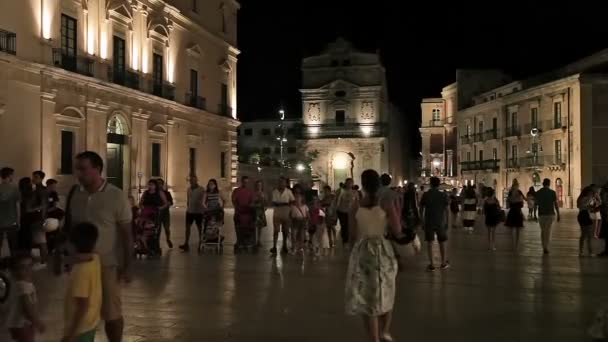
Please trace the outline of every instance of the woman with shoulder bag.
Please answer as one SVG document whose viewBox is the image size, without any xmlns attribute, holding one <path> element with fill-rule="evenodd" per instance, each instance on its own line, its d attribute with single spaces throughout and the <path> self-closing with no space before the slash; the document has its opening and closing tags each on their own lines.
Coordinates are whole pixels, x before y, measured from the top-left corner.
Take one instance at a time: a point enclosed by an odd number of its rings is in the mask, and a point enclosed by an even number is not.
<svg viewBox="0 0 608 342">
<path fill-rule="evenodd" d="M 584 256 L 584 252 L 585 243 L 587 243 L 587 248 L 589 256 L 593 256 L 592 249 L 592 240 L 594 232 L 594 223 L 591 217 L 591 213 L 594 207 L 594 190 L 589 186 L 583 189 L 577 200 L 577 205 L 579 212 L 577 216 L 577 220 L 580 226 L 581 234 L 579 241 L 579 256 Z"/>
</svg>

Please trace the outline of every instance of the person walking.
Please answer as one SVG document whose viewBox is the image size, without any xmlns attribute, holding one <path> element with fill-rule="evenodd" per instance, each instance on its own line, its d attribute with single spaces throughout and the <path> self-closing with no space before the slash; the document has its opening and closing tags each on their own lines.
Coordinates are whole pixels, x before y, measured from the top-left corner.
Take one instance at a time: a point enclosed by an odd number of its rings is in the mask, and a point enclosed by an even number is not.
<svg viewBox="0 0 608 342">
<path fill-rule="evenodd" d="M 390 241 L 385 236 L 387 225 L 394 237 L 399 240 L 404 238 L 399 221 L 399 214 L 393 205 L 383 205 L 379 203 L 378 193 L 380 186 L 380 181 L 378 173 L 372 170 L 367 170 L 362 173 L 361 180 L 365 195 L 361 202 L 354 202 L 351 213 L 352 220 L 351 229 L 353 245 L 349 260 L 346 279 L 345 304 L 347 314 L 362 316 L 368 335 L 368 342 L 393 341 L 390 332 L 390 328 L 396 290 L 396 277 L 398 269 L 397 261 Z"/>
<path fill-rule="evenodd" d="M 335 246 L 336 238 L 336 226 L 337 222 L 336 203 L 336 197 L 329 185 L 325 185 L 323 189 L 323 197 L 321 201 L 321 207 L 325 214 L 325 221 L 330 248 L 332 248 Z"/>
<path fill-rule="evenodd" d="M 459 212 L 460 212 L 458 196 L 458 190 L 457 188 L 453 188 L 449 196 L 449 199 L 450 215 L 451 213 L 450 220 L 452 228 L 455 228 L 459 226 Z"/>
<path fill-rule="evenodd" d="M 436 177 L 431 177 L 430 182 L 431 189 L 424 193 L 420 201 L 420 215 L 423 219 L 422 223 L 425 231 L 425 239 L 428 245 L 428 252 L 429 264 L 426 270 L 431 271 L 435 271 L 433 251 L 433 245 L 436 234 L 439 244 L 441 259 L 441 269 L 446 269 L 451 267 L 447 257 L 447 243 L 448 237 L 447 233 L 448 215 L 448 200 L 447 195 L 439 190 L 440 179 Z"/>
<path fill-rule="evenodd" d="M 203 216 L 203 206 L 204 188 L 198 184 L 198 179 L 196 175 L 191 175 L 189 180 L 190 186 L 187 191 L 187 200 L 186 221 L 185 240 L 184 244 L 179 246 L 182 251 L 187 252 L 189 251 L 189 244 L 191 232 L 191 227 L 193 223 L 196 224 L 199 235 L 199 241 L 202 240 Z"/>
<path fill-rule="evenodd" d="M 535 189 L 532 185 L 526 195 L 526 200 L 528 208 L 528 220 L 537 220 L 537 206 L 535 205 L 536 197 L 536 191 Z"/>
<path fill-rule="evenodd" d="M 600 191 L 601 204 L 600 208 L 601 222 L 600 234 L 599 237 L 604 240 L 604 251 L 597 255 L 603 257 L 608 257 L 608 181 L 602 187 Z"/>
<path fill-rule="evenodd" d="M 546 177 L 543 181 L 543 187 L 535 193 L 534 198 L 535 207 L 534 214 L 538 213 L 538 220 L 541 230 L 541 238 L 544 254 L 549 254 L 549 246 L 551 241 L 552 227 L 555 217 L 559 223 L 560 219 L 559 204 L 558 202 L 556 192 L 550 188 L 551 181 Z"/>
<path fill-rule="evenodd" d="M 103 167 L 103 160 L 96 152 L 86 151 L 77 155 L 75 159 L 75 169 L 79 185 L 72 188 L 66 202 L 66 219 L 70 224 L 65 228 L 69 234 L 71 228 L 81 223 L 87 222 L 96 226 L 98 230 L 98 238 L 95 251 L 99 254 L 101 263 L 102 295 L 101 315 L 105 323 L 105 332 L 109 342 L 118 342 L 122 341 L 124 322 L 122 311 L 121 288 L 121 283 L 129 283 L 131 279 L 131 271 L 133 240 L 131 223 L 132 215 L 127 196 L 122 190 L 108 182 L 102 177 Z"/>
<path fill-rule="evenodd" d="M 140 210 L 154 213 L 155 221 L 159 228 L 161 223 L 160 219 L 162 211 L 166 209 L 169 205 L 165 196 L 164 191 L 159 187 L 158 183 L 154 178 L 148 181 L 148 188 L 142 195 L 140 201 Z M 150 246 L 151 252 L 158 256 L 162 254 L 159 242 L 160 236 L 160 231 L 154 233 L 157 234 L 153 240 L 153 245 Z"/>
<path fill-rule="evenodd" d="M 523 223 L 524 219 L 522 211 L 523 206 L 526 199 L 522 192 L 520 191 L 517 179 L 513 180 L 512 186 L 508 194 L 507 201 L 507 205 L 509 209 L 506 219 L 505 226 L 512 230 L 512 235 L 513 247 L 515 251 L 518 250 L 519 243 L 521 230 L 523 229 L 524 225 Z"/>
<path fill-rule="evenodd" d="M 240 186 L 232 192 L 232 202 L 235 210 L 234 219 L 237 241 L 235 245 L 235 249 L 246 246 L 248 241 L 245 241 L 246 235 L 249 230 L 253 232 L 255 228 L 255 214 L 253 205 L 255 194 L 253 190 L 249 188 L 249 177 L 243 175 Z"/>
<path fill-rule="evenodd" d="M 7 167 L 0 169 L 0 256 L 5 235 L 8 242 L 9 251 L 11 256 L 15 256 L 18 246 L 18 239 L 17 239 L 20 221 L 20 192 L 18 187 L 13 183 L 14 169 Z"/>
<path fill-rule="evenodd" d="M 591 215 L 591 219 L 593 220 L 593 232 L 594 238 L 598 239 L 599 238 L 601 223 L 601 219 L 600 210 L 602 202 L 601 200 L 599 188 L 596 184 L 589 185 L 592 192 L 592 198 L 590 211 Z"/>
<path fill-rule="evenodd" d="M 44 204 L 43 192 L 35 190 L 31 180 L 28 176 L 19 180 L 19 188 L 21 200 L 21 209 L 20 207 L 21 217 L 20 228 L 18 233 L 19 249 L 29 254 L 35 245 L 40 248 L 40 258 L 34 267 L 34 271 L 46 266 L 45 264 L 47 255 L 46 250 L 46 241 L 43 229 L 45 202 Z"/>
<path fill-rule="evenodd" d="M 483 207 L 483 211 L 485 219 L 485 224 L 488 231 L 488 250 L 492 251 L 496 251 L 496 228 L 500 222 L 502 218 L 502 210 L 500 204 L 495 195 L 495 192 L 493 188 L 489 188 L 487 192 Z"/>
<path fill-rule="evenodd" d="M 342 240 L 343 246 L 348 249 L 349 237 L 349 232 L 350 228 L 349 223 L 349 214 L 354 205 L 356 204 L 359 198 L 359 192 L 353 188 L 353 179 L 351 178 L 346 179 L 344 188 L 341 190 L 339 195 L 337 199 L 337 214 L 340 225 L 340 232 Z"/>
<path fill-rule="evenodd" d="M 290 205 L 296 200 L 291 190 L 287 188 L 287 179 L 280 177 L 277 188 L 272 193 L 272 203 L 274 208 L 273 217 L 273 246 L 270 251 L 273 255 L 277 254 L 277 246 L 279 233 L 282 232 L 283 242 L 281 253 L 285 254 L 288 253 L 287 242 L 289 238 L 291 225 L 290 216 Z"/>
<path fill-rule="evenodd" d="M 255 222 L 257 241 L 257 247 L 261 246 L 261 235 L 262 229 L 267 226 L 266 212 L 267 204 L 267 200 L 266 195 L 264 191 L 264 186 L 263 181 L 259 180 L 255 182 L 254 192 L 255 191 L 254 203 L 255 213 Z"/>
<path fill-rule="evenodd" d="M 170 191 L 167 188 L 165 183 L 163 179 L 159 178 L 157 181 L 159 189 L 164 193 L 166 200 L 168 204 L 160 213 L 160 222 L 162 226 L 165 233 L 166 240 L 167 246 L 171 249 L 173 248 L 173 244 L 171 238 L 171 221 L 170 208 L 174 205 L 174 201 Z"/>
<path fill-rule="evenodd" d="M 594 201 L 595 194 L 591 186 L 586 186 L 581 192 L 581 193 L 577 199 L 577 207 L 579 210 L 577 218 L 581 231 L 581 235 L 579 239 L 579 256 L 584 257 L 584 248 L 586 242 L 587 246 L 588 256 L 593 256 L 592 242 L 594 231 L 594 222 L 591 215 L 595 205 Z"/>
<path fill-rule="evenodd" d="M 463 210 L 463 225 L 465 232 L 472 234 L 474 230 L 474 227 L 477 214 L 478 200 L 477 194 L 472 186 L 468 186 L 464 191 Z"/>
</svg>

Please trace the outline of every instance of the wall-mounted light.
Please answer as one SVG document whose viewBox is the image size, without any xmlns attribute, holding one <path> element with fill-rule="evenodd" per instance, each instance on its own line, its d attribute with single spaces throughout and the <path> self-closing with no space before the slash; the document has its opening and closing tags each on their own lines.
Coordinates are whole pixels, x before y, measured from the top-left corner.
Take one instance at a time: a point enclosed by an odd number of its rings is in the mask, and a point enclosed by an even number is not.
<svg viewBox="0 0 608 342">
<path fill-rule="evenodd" d="M 42 36 L 44 39 L 51 40 L 52 36 L 51 32 L 52 22 L 52 18 L 53 10 L 50 5 L 48 1 L 41 0 L 41 26 Z"/>
<path fill-rule="evenodd" d="M 319 133 L 320 131 L 320 127 L 318 126 L 309 126 L 307 129 L 310 134 L 315 135 Z"/>
<path fill-rule="evenodd" d="M 305 170 L 305 166 L 301 163 L 298 163 L 296 166 L 296 170 L 299 172 L 301 172 Z"/>
<path fill-rule="evenodd" d="M 371 135 L 372 131 L 372 126 L 368 125 L 362 125 L 361 124 L 360 129 L 364 136 L 367 136 Z"/>
</svg>

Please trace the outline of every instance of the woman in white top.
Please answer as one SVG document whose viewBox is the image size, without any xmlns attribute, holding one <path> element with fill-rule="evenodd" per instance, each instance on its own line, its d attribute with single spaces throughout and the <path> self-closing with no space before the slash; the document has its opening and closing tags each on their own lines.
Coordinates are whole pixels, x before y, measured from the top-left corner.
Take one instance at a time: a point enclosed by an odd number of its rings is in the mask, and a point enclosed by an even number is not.
<svg viewBox="0 0 608 342">
<path fill-rule="evenodd" d="M 300 192 L 296 192 L 295 196 L 295 200 L 290 209 L 290 217 L 292 225 L 292 230 L 291 234 L 292 240 L 292 249 L 291 251 L 293 255 L 297 252 L 304 254 L 304 243 L 305 235 L 308 224 L 309 214 L 309 210 L 307 205 L 305 204 L 304 197 Z"/>
<path fill-rule="evenodd" d="M 361 202 L 356 204 L 351 216 L 352 220 L 351 232 L 354 243 L 350 257 L 346 279 L 345 306 L 347 314 L 363 316 L 369 336 L 369 342 L 380 342 L 393 341 L 389 331 L 396 288 L 397 262 L 392 245 L 385 237 L 386 227 L 390 227 L 390 233 L 398 240 L 404 238 L 399 222 L 397 211 L 393 203 L 386 203 L 381 207 L 378 201 L 377 193 L 380 187 L 380 179 L 378 173 L 373 170 L 365 170 L 362 175 L 362 185 L 366 195 Z"/>
</svg>

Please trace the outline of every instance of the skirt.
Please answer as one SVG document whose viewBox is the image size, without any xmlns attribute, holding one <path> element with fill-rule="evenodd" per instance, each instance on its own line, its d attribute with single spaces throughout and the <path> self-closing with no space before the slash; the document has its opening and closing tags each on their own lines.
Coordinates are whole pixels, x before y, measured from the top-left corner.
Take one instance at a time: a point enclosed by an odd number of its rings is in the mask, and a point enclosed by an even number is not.
<svg viewBox="0 0 608 342">
<path fill-rule="evenodd" d="M 515 228 L 523 228 L 524 226 L 523 222 L 524 220 L 523 214 L 520 208 L 511 208 L 508 212 L 506 219 L 505 225 L 506 227 Z"/>
<path fill-rule="evenodd" d="M 361 239 L 356 242 L 352 249 L 347 272 L 345 294 L 345 310 L 347 314 L 356 315 L 378 316 L 390 312 L 393 308 L 396 289 L 396 277 L 398 268 L 394 250 L 390 242 L 383 237 Z"/>
</svg>

